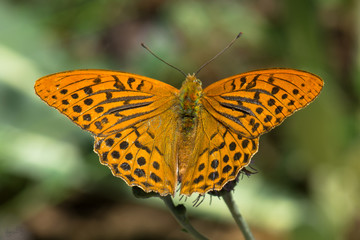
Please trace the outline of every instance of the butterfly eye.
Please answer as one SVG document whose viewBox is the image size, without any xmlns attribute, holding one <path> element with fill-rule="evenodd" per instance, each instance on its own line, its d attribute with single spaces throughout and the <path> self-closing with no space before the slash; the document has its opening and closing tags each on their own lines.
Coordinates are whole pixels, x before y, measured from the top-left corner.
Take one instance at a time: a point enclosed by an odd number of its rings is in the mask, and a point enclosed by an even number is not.
<svg viewBox="0 0 360 240">
<path fill-rule="evenodd" d="M 196 78 L 195 82 L 201 86 L 202 86 L 202 83 L 200 79 Z"/>
</svg>

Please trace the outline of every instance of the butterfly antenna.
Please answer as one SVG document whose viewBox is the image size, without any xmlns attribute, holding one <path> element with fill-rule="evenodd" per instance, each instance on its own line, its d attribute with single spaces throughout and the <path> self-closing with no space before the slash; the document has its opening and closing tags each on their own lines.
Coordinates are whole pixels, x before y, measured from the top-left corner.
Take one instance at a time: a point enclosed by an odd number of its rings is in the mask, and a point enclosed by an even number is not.
<svg viewBox="0 0 360 240">
<path fill-rule="evenodd" d="M 242 32 L 240 32 L 226 47 L 217 54 L 211 59 L 209 60 L 199 67 L 199 68 L 195 73 L 196 76 L 200 71 L 201 70 L 210 63 L 214 60 L 220 55 L 225 52 L 228 48 L 230 48 L 233 44 L 242 34 Z"/>
<path fill-rule="evenodd" d="M 180 72 L 181 73 L 186 77 L 187 75 L 180 69 L 172 65 L 165 61 L 161 58 L 159 57 L 154 53 L 143 43 L 141 43 L 141 46 L 151 53 L 152 55 L 164 63 Z"/>
</svg>

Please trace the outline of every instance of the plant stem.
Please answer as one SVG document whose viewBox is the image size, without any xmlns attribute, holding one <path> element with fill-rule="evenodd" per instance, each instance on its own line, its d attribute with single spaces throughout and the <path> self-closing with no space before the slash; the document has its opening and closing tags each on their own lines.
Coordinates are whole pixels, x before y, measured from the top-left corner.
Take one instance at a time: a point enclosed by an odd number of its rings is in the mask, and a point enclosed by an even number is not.
<svg viewBox="0 0 360 240">
<path fill-rule="evenodd" d="M 235 221 L 242 232 L 245 238 L 245 240 L 255 240 L 252 234 L 250 229 L 245 220 L 240 213 L 238 209 L 234 200 L 231 192 L 227 192 L 222 195 L 222 196 Z"/>
<path fill-rule="evenodd" d="M 161 198 L 169 209 L 177 221 L 186 231 L 188 233 L 194 237 L 195 239 L 202 240 L 208 240 L 208 238 L 207 238 L 198 232 L 190 223 L 186 215 L 186 209 L 184 205 L 181 205 L 175 206 L 170 196 L 168 195 L 166 196 Z"/>
</svg>

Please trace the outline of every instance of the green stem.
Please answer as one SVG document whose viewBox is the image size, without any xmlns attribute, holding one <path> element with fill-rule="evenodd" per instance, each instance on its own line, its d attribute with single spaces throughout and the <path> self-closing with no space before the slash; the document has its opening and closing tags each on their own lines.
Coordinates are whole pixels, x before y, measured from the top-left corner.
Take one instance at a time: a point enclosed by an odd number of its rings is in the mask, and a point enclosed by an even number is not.
<svg viewBox="0 0 360 240">
<path fill-rule="evenodd" d="M 198 232 L 190 223 L 187 217 L 186 216 L 186 208 L 182 205 L 175 206 L 170 196 L 168 195 L 160 198 L 164 201 L 164 202 L 180 225 L 191 235 L 196 239 L 201 240 L 208 240 L 208 238 L 207 238 Z"/>
<path fill-rule="evenodd" d="M 255 240 L 255 239 L 252 234 L 250 229 L 245 220 L 240 213 L 236 205 L 231 192 L 227 192 L 222 195 L 222 196 L 235 221 L 242 232 L 245 238 L 245 240 Z"/>
</svg>

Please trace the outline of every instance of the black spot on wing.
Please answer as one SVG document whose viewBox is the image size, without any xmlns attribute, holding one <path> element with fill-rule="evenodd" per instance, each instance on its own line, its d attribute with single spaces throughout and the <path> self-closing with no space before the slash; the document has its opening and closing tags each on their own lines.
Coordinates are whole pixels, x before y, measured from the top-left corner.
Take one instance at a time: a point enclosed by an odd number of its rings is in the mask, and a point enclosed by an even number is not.
<svg viewBox="0 0 360 240">
<path fill-rule="evenodd" d="M 131 89 L 133 88 L 132 85 L 133 82 L 135 82 L 135 79 L 131 77 L 129 79 L 128 77 L 127 83 Z"/>
<path fill-rule="evenodd" d="M 141 91 L 143 86 L 144 86 L 144 81 L 143 79 L 139 85 L 138 85 L 136 89 L 139 91 Z"/>
<path fill-rule="evenodd" d="M 126 90 L 125 86 L 123 84 L 116 75 L 112 75 L 113 79 L 114 77 L 115 82 L 114 87 L 122 91 Z"/>
</svg>

